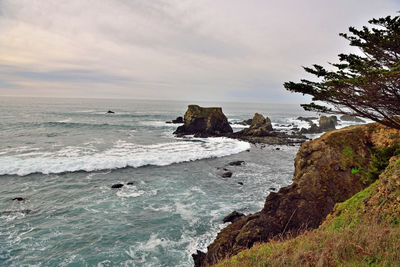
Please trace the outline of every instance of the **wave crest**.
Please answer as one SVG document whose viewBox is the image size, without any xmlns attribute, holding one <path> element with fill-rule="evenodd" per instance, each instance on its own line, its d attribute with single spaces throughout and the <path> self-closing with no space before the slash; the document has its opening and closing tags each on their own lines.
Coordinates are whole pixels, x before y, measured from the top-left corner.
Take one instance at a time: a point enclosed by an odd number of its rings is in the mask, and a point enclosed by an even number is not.
<svg viewBox="0 0 400 267">
<path fill-rule="evenodd" d="M 33 157 L 22 154 L 0 157 L 0 175 L 16 175 L 23 176 L 35 173 L 51 174 L 80 171 L 92 171 L 130 167 L 135 168 L 148 165 L 163 166 L 178 163 L 198 160 L 208 158 L 222 157 L 241 152 L 250 148 L 250 144 L 242 141 L 222 137 L 202 139 L 200 138 L 182 139 L 176 142 L 165 143 L 150 145 L 140 145 L 119 140 L 109 149 L 102 151 L 94 151 L 91 153 L 76 146 L 76 153 L 69 152 L 65 154 L 57 152 L 36 152 Z M 86 151 L 82 154 L 80 151 Z"/>
</svg>

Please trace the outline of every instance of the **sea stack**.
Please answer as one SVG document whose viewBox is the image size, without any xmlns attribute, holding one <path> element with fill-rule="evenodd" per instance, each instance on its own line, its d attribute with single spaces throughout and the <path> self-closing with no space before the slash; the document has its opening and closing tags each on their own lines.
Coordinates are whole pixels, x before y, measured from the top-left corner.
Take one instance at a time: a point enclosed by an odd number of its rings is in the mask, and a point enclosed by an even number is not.
<svg viewBox="0 0 400 267">
<path fill-rule="evenodd" d="M 227 120 L 226 116 L 222 113 L 222 108 L 218 107 L 201 107 L 197 105 L 189 105 L 187 110 L 184 116 L 184 125 L 178 127 L 174 134 L 178 136 L 190 135 L 194 135 L 196 137 L 201 137 L 220 136 L 226 134 L 232 133 L 233 131 Z"/>
</svg>

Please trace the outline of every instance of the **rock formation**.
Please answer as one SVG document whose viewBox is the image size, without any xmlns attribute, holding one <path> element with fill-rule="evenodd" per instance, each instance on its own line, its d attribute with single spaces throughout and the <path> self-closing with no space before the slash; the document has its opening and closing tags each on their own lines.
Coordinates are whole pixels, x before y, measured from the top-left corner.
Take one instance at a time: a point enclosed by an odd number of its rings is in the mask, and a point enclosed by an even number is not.
<svg viewBox="0 0 400 267">
<path fill-rule="evenodd" d="M 202 137 L 219 136 L 233 132 L 232 128 L 231 128 L 226 117 L 223 113 L 221 108 L 217 107 L 207 108 L 201 107 L 197 105 L 189 105 L 187 110 L 184 116 L 184 125 L 178 127 L 174 133 L 178 136 L 189 135 L 193 135 L 197 137 Z"/>
<path fill-rule="evenodd" d="M 175 119 L 171 121 L 167 121 L 166 123 L 170 123 L 177 124 L 184 123 L 183 117 L 180 116 Z"/>
<path fill-rule="evenodd" d="M 337 125 L 337 117 L 335 116 L 331 116 L 329 117 L 325 116 L 321 116 L 319 119 L 319 126 L 312 122 L 312 120 L 310 119 L 300 117 L 297 119 L 303 119 L 301 120 L 306 121 L 310 124 L 310 128 L 308 129 L 303 128 L 301 129 L 301 133 L 306 133 L 311 134 L 320 133 L 332 130 L 334 130 L 336 125 Z"/>
<path fill-rule="evenodd" d="M 346 115 L 342 115 L 340 118 L 341 121 L 347 121 L 354 122 L 365 123 L 365 121 L 355 116 Z"/>
<path fill-rule="evenodd" d="M 277 193 L 271 192 L 266 199 L 264 207 L 260 212 L 246 216 L 224 228 L 218 235 L 216 239 L 208 248 L 207 253 L 199 252 L 193 256 L 196 266 L 206 266 L 214 264 L 229 256 L 235 255 L 239 252 L 252 246 L 256 242 L 265 241 L 277 235 L 290 232 L 295 235 L 305 229 L 318 227 L 326 216 L 332 212 L 335 203 L 342 202 L 372 183 L 377 177 L 366 178 L 358 174 L 362 170 L 372 170 L 376 167 L 372 163 L 373 153 L 386 149 L 400 142 L 400 131 L 382 126 L 375 123 L 365 125 L 353 126 L 329 132 L 317 139 L 302 144 L 296 156 L 293 183 L 289 186 L 280 189 Z"/>
<path fill-rule="evenodd" d="M 254 114 L 251 124 L 249 128 L 246 128 L 236 134 L 238 134 L 248 136 L 256 136 L 260 137 L 265 136 L 269 136 L 274 135 L 272 126 L 271 121 L 269 118 L 257 113 Z"/>
</svg>

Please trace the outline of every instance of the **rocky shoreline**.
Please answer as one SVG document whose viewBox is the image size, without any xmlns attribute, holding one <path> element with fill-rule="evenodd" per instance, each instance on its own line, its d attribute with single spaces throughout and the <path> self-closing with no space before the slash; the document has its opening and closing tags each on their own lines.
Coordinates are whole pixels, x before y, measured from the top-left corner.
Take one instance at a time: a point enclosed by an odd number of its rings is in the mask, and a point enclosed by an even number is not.
<svg viewBox="0 0 400 267">
<path fill-rule="evenodd" d="M 198 251 L 193 257 L 196 266 L 209 266 L 251 247 L 258 242 L 265 242 L 278 235 L 283 235 L 290 233 L 295 236 L 305 230 L 317 228 L 329 213 L 331 213 L 335 204 L 344 201 L 356 193 L 370 185 L 377 177 L 366 180 L 359 174 L 359 170 L 369 170 L 375 151 L 389 146 L 400 139 L 398 131 L 390 129 L 376 123 L 343 128 L 338 130 L 334 130 L 337 123 L 337 116 L 320 116 L 318 126 L 313 121 L 319 118 L 302 118 L 310 124 L 310 129 L 295 130 L 290 134 L 273 129 L 270 119 L 256 113 L 253 118 L 242 122 L 250 127 L 234 133 L 223 113 L 221 108 L 206 108 L 190 105 L 184 117 L 184 125 L 180 126 L 175 133 L 178 137 L 189 134 L 199 137 L 222 136 L 246 141 L 255 144 L 288 145 L 301 144 L 295 160 L 295 169 L 293 184 L 280 189 L 277 193 L 271 192 L 266 199 L 263 210 L 246 216 L 233 212 L 224 219 L 232 223 L 222 230 L 217 236 L 213 243 L 208 246 L 207 252 Z M 303 133 L 319 133 L 332 130 L 316 140 L 310 141 Z M 388 138 L 389 131 L 395 131 L 396 140 Z M 357 118 L 344 118 L 344 120 L 362 121 Z"/>
<path fill-rule="evenodd" d="M 374 123 L 364 125 L 352 126 L 329 132 L 317 139 L 302 144 L 296 156 L 293 184 L 280 189 L 277 193 L 271 192 L 266 199 L 263 209 L 259 212 L 242 217 L 225 228 L 219 233 L 213 243 L 208 246 L 207 252 L 198 251 L 193 257 L 196 266 L 209 266 L 217 263 L 224 259 L 251 247 L 257 242 L 265 242 L 278 235 L 283 235 L 290 233 L 293 237 L 308 229 L 315 229 L 321 224 L 327 215 L 331 213 L 335 204 L 346 200 L 369 185 L 378 178 L 372 170 L 368 179 L 359 173 L 379 167 L 374 165 L 375 153 L 400 142 L 400 132 Z"/>
</svg>

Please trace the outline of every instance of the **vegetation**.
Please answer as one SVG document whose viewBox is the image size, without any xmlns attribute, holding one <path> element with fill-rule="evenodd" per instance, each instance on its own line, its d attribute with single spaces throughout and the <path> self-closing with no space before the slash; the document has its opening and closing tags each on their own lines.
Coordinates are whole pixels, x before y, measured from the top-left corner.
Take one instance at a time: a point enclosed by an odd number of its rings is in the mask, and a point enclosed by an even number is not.
<svg viewBox="0 0 400 267">
<path fill-rule="evenodd" d="M 364 27 L 360 30 L 353 27 L 349 27 L 350 34 L 343 33 L 339 34 L 349 41 L 350 45 L 359 49 L 363 55 L 353 54 L 339 54 L 339 63 L 331 64 L 329 69 L 316 64 L 311 67 L 304 67 L 305 71 L 316 76 L 316 82 L 304 79 L 297 83 L 287 81 L 284 85 L 287 90 L 312 96 L 312 102 L 301 106 L 306 110 L 329 113 L 343 114 L 368 118 L 394 128 L 400 129 L 400 16 L 388 16 L 384 18 L 374 19 L 369 21 L 373 28 Z M 329 104 L 327 105 L 317 104 L 313 101 Z"/>
<path fill-rule="evenodd" d="M 290 234 L 276 238 L 267 243 L 255 245 L 250 249 L 243 251 L 237 255 L 222 262 L 217 266 L 400 266 L 400 209 L 399 205 L 400 197 L 400 157 L 398 149 L 388 148 L 379 152 L 381 160 L 376 160 L 376 165 L 379 161 L 384 171 L 378 180 L 346 201 L 336 205 L 333 213 L 327 217 L 324 223 L 316 230 L 306 231 L 294 239 Z M 387 158 L 392 155 L 390 166 Z"/>
</svg>

